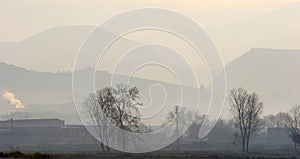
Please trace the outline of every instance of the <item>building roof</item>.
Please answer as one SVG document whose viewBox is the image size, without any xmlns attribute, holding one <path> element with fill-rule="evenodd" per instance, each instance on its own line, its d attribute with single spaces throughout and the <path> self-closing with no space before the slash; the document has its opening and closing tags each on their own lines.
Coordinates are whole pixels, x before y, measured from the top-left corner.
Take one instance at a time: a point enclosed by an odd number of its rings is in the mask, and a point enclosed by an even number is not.
<svg viewBox="0 0 300 159">
<path fill-rule="evenodd" d="M 34 127 L 64 127 L 65 123 L 64 121 L 56 118 L 52 118 L 48 119 L 11 119 L 3 121 L 0 121 L 0 127 Z"/>
</svg>

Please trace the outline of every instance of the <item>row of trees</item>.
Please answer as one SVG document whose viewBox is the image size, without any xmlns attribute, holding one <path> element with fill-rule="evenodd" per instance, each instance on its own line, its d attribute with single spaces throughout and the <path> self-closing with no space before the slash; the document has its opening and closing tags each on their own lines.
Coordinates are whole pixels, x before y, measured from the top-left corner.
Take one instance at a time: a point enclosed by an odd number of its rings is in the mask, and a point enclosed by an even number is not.
<svg viewBox="0 0 300 159">
<path fill-rule="evenodd" d="M 114 139 L 112 135 L 112 124 L 124 130 L 134 132 L 147 132 L 151 131 L 149 127 L 142 123 L 139 117 L 139 108 L 137 108 L 143 104 L 139 102 L 140 94 L 138 88 L 122 84 L 120 84 L 115 87 L 108 87 L 101 89 L 95 94 L 90 94 L 83 103 L 84 112 L 96 131 L 101 143 L 102 151 L 110 151 L 110 147 L 105 146 Z M 280 113 L 263 117 L 263 103 L 260 99 L 258 94 L 254 92 L 250 94 L 245 88 L 238 88 L 230 91 L 228 98 L 232 118 L 227 122 L 223 120 L 219 120 L 217 124 L 219 126 L 228 127 L 236 129 L 235 138 L 241 145 L 243 152 L 248 152 L 249 148 L 249 144 L 253 136 L 261 133 L 265 127 L 274 127 L 279 125 L 288 128 L 291 138 L 295 144 L 295 149 L 300 143 L 300 106 L 294 107 L 290 112 L 284 113 Z M 163 125 L 170 124 L 174 126 L 177 131 L 188 125 L 191 125 L 185 135 L 196 137 L 205 115 L 196 115 L 195 120 L 192 120 L 192 113 L 188 110 L 182 107 L 176 106 L 174 110 L 169 113 Z M 123 145 L 125 148 L 125 139 L 123 135 L 118 140 L 122 140 Z M 170 132 L 171 135 L 175 133 L 177 132 Z M 133 141 L 137 139 L 129 139 Z"/>
<path fill-rule="evenodd" d="M 239 89 L 234 89 L 230 91 L 229 98 L 229 103 L 231 107 L 231 112 L 232 112 L 234 128 L 237 130 L 236 137 L 241 140 L 242 144 L 242 148 L 243 152 L 248 152 L 250 139 L 253 135 L 258 134 L 266 127 L 286 127 L 289 131 L 289 135 L 293 142 L 294 142 L 295 150 L 297 150 L 297 146 L 300 145 L 300 105 L 294 107 L 288 112 L 281 112 L 275 115 L 270 115 L 263 118 L 262 112 L 263 108 L 263 104 L 260 100 L 258 94 L 254 93 L 248 93 L 246 89 L 242 88 L 237 88 Z"/>
<path fill-rule="evenodd" d="M 234 143 L 240 143 L 243 152 L 248 152 L 251 139 L 255 136 L 259 135 L 264 132 L 266 128 L 273 127 L 284 127 L 288 129 L 290 137 L 294 143 L 296 149 L 299 144 L 300 146 L 300 105 L 293 108 L 288 112 L 281 112 L 275 115 L 263 116 L 263 103 L 260 99 L 258 94 L 254 92 L 250 93 L 244 88 L 237 88 L 230 91 L 228 98 L 229 106 L 230 104 L 231 119 L 227 121 L 219 119 L 215 127 L 222 128 L 231 128 L 236 131 L 234 135 L 235 140 Z M 188 130 L 184 136 L 196 139 L 198 134 L 199 129 L 202 124 L 205 115 L 196 115 L 195 119 L 191 121 L 191 114 L 187 109 L 182 108 L 181 114 L 178 114 L 178 109 L 176 106 L 175 109 L 168 114 L 166 124 L 173 121 L 173 125 L 177 125 L 176 127 L 180 129 L 186 125 L 192 123 Z M 171 120 L 177 117 L 181 120 Z M 175 121 L 179 121 L 176 124 Z"/>
<path fill-rule="evenodd" d="M 298 146 L 300 145 L 300 105 L 299 105 L 294 107 L 289 111 L 291 112 L 285 113 L 277 114 L 277 116 L 281 117 L 283 124 L 284 122 L 285 127 L 289 128 L 290 136 L 294 143 L 295 149 L 296 151 Z"/>
</svg>

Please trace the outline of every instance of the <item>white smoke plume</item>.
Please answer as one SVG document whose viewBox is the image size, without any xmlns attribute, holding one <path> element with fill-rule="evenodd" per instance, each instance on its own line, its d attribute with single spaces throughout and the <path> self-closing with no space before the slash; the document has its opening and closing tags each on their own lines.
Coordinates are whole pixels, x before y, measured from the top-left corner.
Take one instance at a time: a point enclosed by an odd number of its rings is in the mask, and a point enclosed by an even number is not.
<svg viewBox="0 0 300 159">
<path fill-rule="evenodd" d="M 24 106 L 21 102 L 21 101 L 15 98 L 15 94 L 11 92 L 5 92 L 3 95 L 3 97 L 7 99 L 7 101 L 8 99 L 11 105 L 16 105 L 14 106 L 18 109 L 24 108 Z"/>
</svg>

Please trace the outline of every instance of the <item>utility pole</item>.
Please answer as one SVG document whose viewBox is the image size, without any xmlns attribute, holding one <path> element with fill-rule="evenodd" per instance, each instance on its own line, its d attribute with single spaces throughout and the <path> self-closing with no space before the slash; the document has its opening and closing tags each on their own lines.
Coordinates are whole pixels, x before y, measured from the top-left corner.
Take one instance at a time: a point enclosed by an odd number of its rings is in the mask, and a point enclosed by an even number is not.
<svg viewBox="0 0 300 159">
<path fill-rule="evenodd" d="M 179 106 L 175 106 L 176 120 L 176 135 L 178 138 L 179 134 L 179 125 L 178 127 L 179 123 L 179 118 L 178 114 L 179 110 Z M 178 150 L 179 152 L 179 137 L 176 141 L 177 152 Z"/>
<path fill-rule="evenodd" d="M 11 118 L 11 126 L 10 124 L 11 128 L 11 142 L 13 149 L 14 147 L 14 143 L 13 130 L 13 118 Z"/>
</svg>

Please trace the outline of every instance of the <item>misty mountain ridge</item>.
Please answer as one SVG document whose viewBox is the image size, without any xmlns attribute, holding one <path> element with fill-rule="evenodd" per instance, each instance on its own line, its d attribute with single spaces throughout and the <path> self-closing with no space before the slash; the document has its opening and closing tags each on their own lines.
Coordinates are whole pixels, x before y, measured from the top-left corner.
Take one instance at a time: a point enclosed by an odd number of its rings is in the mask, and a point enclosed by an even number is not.
<svg viewBox="0 0 300 159">
<path fill-rule="evenodd" d="M 10 91 L 16 94 L 17 98 L 21 100 L 25 106 L 25 110 L 19 110 L 24 113 L 23 116 L 36 117 L 59 117 L 66 120 L 67 123 L 74 124 L 79 124 L 80 121 L 77 114 L 75 106 L 73 103 L 72 84 L 72 72 L 65 72 L 51 73 L 26 70 L 26 69 L 12 65 L 5 64 L 0 62 L 0 72 L 1 76 L 0 81 L 0 89 L 2 94 L 6 91 Z M 166 109 L 162 110 L 161 118 L 165 117 L 172 108 L 180 102 L 180 86 L 165 82 L 132 77 L 131 80 L 131 85 L 138 87 L 141 92 L 141 102 L 146 104 L 152 101 L 148 93 L 152 85 L 157 84 L 164 86 L 167 92 L 167 96 Z M 96 71 L 96 88 L 99 89 L 110 85 L 111 73 L 104 71 Z M 7 113 L 14 110 L 14 106 L 11 106 L 8 101 L 3 98 L 0 98 L 0 106 L 5 110 L 1 113 L 6 115 L 4 117 L 10 117 Z M 90 68 L 85 68 L 87 69 L 77 70 L 80 77 L 84 77 L 80 79 L 83 83 L 90 82 L 83 78 L 94 72 L 94 69 Z M 205 99 L 201 101 L 202 105 L 207 105 L 209 97 L 209 91 L 204 88 L 200 88 L 201 98 Z M 122 75 L 116 75 L 118 79 L 126 79 L 129 77 Z M 83 86 L 82 91 L 83 93 L 88 95 L 90 93 Z M 193 89 L 197 89 L 192 87 L 183 86 L 184 88 Z M 153 98 L 158 98 L 156 94 L 151 94 Z M 203 106 L 202 110 L 206 110 L 207 106 Z M 192 96 L 188 97 L 192 99 Z"/>
<path fill-rule="evenodd" d="M 280 91 L 284 91 L 288 89 L 297 89 L 296 87 L 287 84 L 292 81 L 297 81 L 300 75 L 296 73 L 299 69 L 300 63 L 299 65 L 300 54 L 300 50 L 276 49 L 267 49 L 260 48 L 256 49 L 252 49 L 241 56 L 235 60 L 229 63 L 226 67 L 226 71 L 228 79 L 229 85 L 235 87 L 241 83 L 238 81 L 244 81 L 243 84 L 245 86 L 254 87 L 253 82 L 258 82 L 259 79 L 266 83 L 259 88 L 262 88 L 257 90 L 265 89 Z M 270 81 L 274 81 L 283 82 L 287 85 L 282 85 L 278 83 L 275 88 Z M 241 77 L 233 79 L 233 74 Z"/>
<path fill-rule="evenodd" d="M 287 110 L 291 107 L 300 103 L 299 87 L 300 75 L 296 73 L 300 67 L 300 50 L 276 49 L 252 49 L 235 60 L 231 62 L 226 66 L 227 82 L 227 86 L 228 90 L 235 88 L 242 87 L 246 88 L 250 91 L 258 92 L 265 104 L 265 113 L 268 114 Z M 32 105 L 32 109 L 48 111 L 56 110 L 55 113 L 66 112 L 71 112 L 76 113 L 72 95 L 72 72 L 47 73 L 27 70 L 23 68 L 12 65 L 5 64 L 0 62 L 0 87 L 2 92 L 9 90 L 14 92 L 28 108 Z M 150 80 L 139 78 L 132 78 L 133 84 L 139 88 L 143 97 L 145 97 L 143 102 L 146 103 L 150 101 L 148 91 L 151 85 L 159 83 L 167 88 L 170 101 L 167 104 L 171 106 L 179 103 L 179 86 L 165 82 Z M 106 81 L 110 81 L 111 73 L 104 71 L 97 71 L 96 76 L 96 88 L 102 88 L 110 84 Z M 209 89 L 201 88 L 201 99 L 202 105 L 206 105 L 210 98 Z M 94 69 L 89 68 L 82 70 L 82 78 L 87 72 L 94 71 Z M 227 115 L 228 108 L 226 103 L 223 111 Z M 2 99 L 0 105 L 7 105 L 8 103 Z M 120 78 L 128 78 L 119 74 Z M 207 108 L 202 108 L 203 114 Z M 40 108 L 47 104 L 47 108 Z"/>
<path fill-rule="evenodd" d="M 226 66 L 227 82 L 227 88 L 229 89 L 241 87 L 247 88 L 250 91 L 255 91 L 260 95 L 266 106 L 264 111 L 266 114 L 275 113 L 281 111 L 286 111 L 290 108 L 300 103 L 300 95 L 299 93 L 300 87 L 299 83 L 300 79 L 300 74 L 298 74 L 300 66 L 300 50 L 276 49 L 261 49 L 252 49 L 246 53 L 235 60 L 231 62 Z"/>
<path fill-rule="evenodd" d="M 229 61 L 234 58 L 238 56 L 242 53 L 247 52 L 251 48 L 272 48 L 276 49 L 285 48 L 298 50 L 300 49 L 299 45 L 300 37 L 299 31 L 300 25 L 299 18 L 300 20 L 300 2 L 287 6 L 269 11 L 241 21 L 223 27 L 217 28 L 208 28 L 209 31 L 221 52 L 227 55 L 235 55 Z"/>
<path fill-rule="evenodd" d="M 298 1 L 297 3 L 277 9 L 272 10 L 267 12 L 224 27 L 214 28 L 207 28 L 213 39 L 220 50 L 221 53 L 237 56 L 253 47 L 257 48 L 261 47 L 266 48 L 281 48 L 300 49 L 298 43 L 300 40 L 300 36 L 299 32 L 300 24 L 298 21 L 300 14 L 300 4 Z M 26 68 L 45 72 L 68 71 L 72 70 L 74 61 L 77 53 L 82 43 L 88 35 L 96 27 L 89 25 L 70 25 L 68 26 L 61 26 L 50 28 L 29 37 L 19 42 L 0 42 L 0 60 Z M 134 45 L 138 42 L 123 38 L 120 40 L 129 47 Z M 103 35 L 111 36 L 112 34 L 103 30 Z M 127 50 L 123 48 L 117 48 L 120 50 Z M 57 62 L 54 66 L 52 61 Z M 27 57 L 33 57 L 28 59 Z"/>
</svg>

